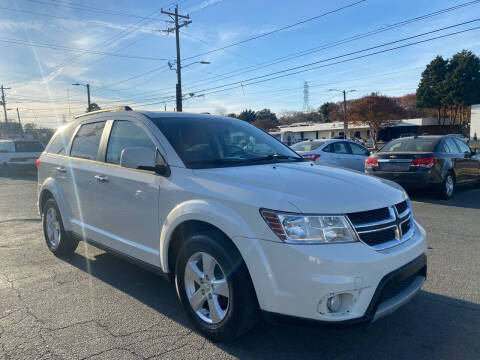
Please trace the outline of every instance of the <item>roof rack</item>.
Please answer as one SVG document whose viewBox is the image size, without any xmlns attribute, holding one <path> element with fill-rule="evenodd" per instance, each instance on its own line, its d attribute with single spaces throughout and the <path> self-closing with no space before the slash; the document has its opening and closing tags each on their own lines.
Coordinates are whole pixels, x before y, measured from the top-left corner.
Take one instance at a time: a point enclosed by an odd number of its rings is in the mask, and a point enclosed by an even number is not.
<svg viewBox="0 0 480 360">
<path fill-rule="evenodd" d="M 74 116 L 73 119 L 78 119 L 78 118 L 93 114 L 95 114 L 105 112 L 114 112 L 129 111 L 133 111 L 133 109 L 129 106 L 120 106 L 120 107 L 105 109 L 89 112 L 82 114 Z"/>
</svg>

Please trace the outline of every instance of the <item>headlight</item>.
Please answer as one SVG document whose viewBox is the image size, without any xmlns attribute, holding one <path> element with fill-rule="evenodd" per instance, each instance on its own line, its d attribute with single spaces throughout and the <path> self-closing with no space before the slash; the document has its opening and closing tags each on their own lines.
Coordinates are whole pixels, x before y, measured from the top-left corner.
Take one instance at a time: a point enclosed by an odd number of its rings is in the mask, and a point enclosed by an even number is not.
<svg viewBox="0 0 480 360">
<path fill-rule="evenodd" d="M 354 242 L 358 241 L 357 237 L 349 222 L 345 216 L 331 215 L 309 215 L 307 216 L 300 214 L 283 213 L 265 209 L 261 209 L 260 212 L 270 229 L 283 241 L 287 243 L 300 244 L 339 243 Z"/>
</svg>

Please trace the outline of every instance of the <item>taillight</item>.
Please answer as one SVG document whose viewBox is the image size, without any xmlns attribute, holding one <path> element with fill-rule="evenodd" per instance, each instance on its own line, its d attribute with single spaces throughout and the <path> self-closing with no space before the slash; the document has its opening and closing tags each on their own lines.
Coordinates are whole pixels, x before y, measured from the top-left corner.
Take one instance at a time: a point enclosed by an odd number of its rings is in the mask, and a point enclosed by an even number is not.
<svg viewBox="0 0 480 360">
<path fill-rule="evenodd" d="M 38 170 L 40 163 L 40 157 L 36 159 L 36 166 Z"/>
<path fill-rule="evenodd" d="M 428 157 L 426 158 L 421 158 L 413 159 L 410 166 L 427 168 L 431 168 L 435 165 L 436 161 L 436 158 Z"/>
<path fill-rule="evenodd" d="M 303 154 L 302 157 L 307 160 L 309 160 L 313 162 L 314 162 L 322 155 L 318 154 Z"/>
<path fill-rule="evenodd" d="M 365 161 L 365 168 L 367 169 L 371 169 L 375 168 L 379 166 L 378 161 L 377 159 L 372 157 L 367 157 Z"/>
</svg>

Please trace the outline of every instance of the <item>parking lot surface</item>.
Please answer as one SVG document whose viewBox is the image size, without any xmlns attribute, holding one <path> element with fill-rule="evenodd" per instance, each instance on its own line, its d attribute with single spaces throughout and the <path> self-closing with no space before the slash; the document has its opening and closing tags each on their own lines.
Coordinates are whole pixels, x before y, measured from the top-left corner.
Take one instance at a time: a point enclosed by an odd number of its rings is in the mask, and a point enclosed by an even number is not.
<svg viewBox="0 0 480 360">
<path fill-rule="evenodd" d="M 302 327 L 263 321 L 248 335 L 229 343 L 213 344 L 192 330 L 177 301 L 174 287 L 164 279 L 84 243 L 80 244 L 73 259 L 61 259 L 52 255 L 45 246 L 40 221 L 36 209 L 36 182 L 34 178 L 0 178 L 0 359 L 140 359 L 161 358 L 194 359 L 254 358 L 287 359 L 480 359 L 480 188 L 459 190 L 450 201 L 435 200 L 434 196 L 413 194 L 414 214 L 428 232 L 428 278 L 423 289 L 410 303 L 391 315 L 369 325 L 350 328 Z"/>
</svg>

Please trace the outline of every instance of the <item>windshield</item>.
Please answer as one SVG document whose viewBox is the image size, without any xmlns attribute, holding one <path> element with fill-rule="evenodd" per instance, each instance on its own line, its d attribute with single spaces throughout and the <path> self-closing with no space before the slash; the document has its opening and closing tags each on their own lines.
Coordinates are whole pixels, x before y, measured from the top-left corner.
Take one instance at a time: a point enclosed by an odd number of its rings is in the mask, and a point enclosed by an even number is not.
<svg viewBox="0 0 480 360">
<path fill-rule="evenodd" d="M 44 149 L 43 145 L 39 142 L 33 141 L 15 141 L 15 151 L 18 152 L 42 152 Z"/>
<path fill-rule="evenodd" d="M 401 139 L 394 140 L 384 146 L 379 152 L 432 152 L 437 141 L 437 139 L 433 138 L 403 138 Z"/>
<path fill-rule="evenodd" d="M 217 117 L 190 118 L 186 117 L 168 118 L 152 118 L 153 123 L 158 126 L 188 168 L 207 168 L 258 164 L 285 161 L 305 161 L 301 157 L 273 137 L 252 125 L 241 120 Z"/>
<path fill-rule="evenodd" d="M 321 141 L 304 141 L 295 144 L 291 146 L 292 149 L 296 151 L 313 151 L 325 143 Z"/>
</svg>

